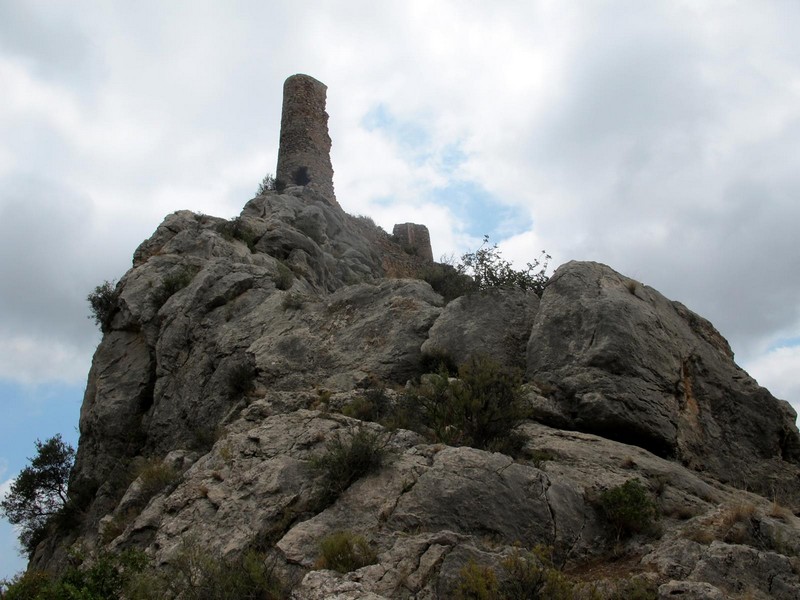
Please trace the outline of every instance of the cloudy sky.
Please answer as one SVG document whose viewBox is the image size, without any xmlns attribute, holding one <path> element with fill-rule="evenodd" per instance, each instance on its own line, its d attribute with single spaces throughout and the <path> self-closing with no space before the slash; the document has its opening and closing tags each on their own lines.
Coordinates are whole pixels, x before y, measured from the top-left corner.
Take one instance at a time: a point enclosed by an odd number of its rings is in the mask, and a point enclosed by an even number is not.
<svg viewBox="0 0 800 600">
<path fill-rule="evenodd" d="M 435 256 L 473 250 L 486 233 L 520 266 L 546 248 L 554 266 L 571 259 L 598 260 L 657 289 L 710 319 L 732 344 L 738 362 L 776 395 L 800 404 L 800 244 L 795 231 L 800 221 L 800 3 L 792 1 L 611 0 L 397 1 L 166 1 L 148 2 L 3 0 L 0 4 L 0 392 L 0 491 L 34 453 L 34 442 L 59 432 L 75 444 L 80 403 L 98 332 L 88 317 L 86 295 L 102 281 L 119 279 L 129 267 L 133 251 L 170 211 L 185 209 L 232 218 L 253 195 L 262 176 L 275 169 L 283 79 L 301 71 L 327 83 L 336 195 L 347 212 L 370 215 L 387 230 L 396 222 L 415 221 L 430 226 Z M 0 578 L 21 568 L 9 525 L 0 528 Z"/>
</svg>

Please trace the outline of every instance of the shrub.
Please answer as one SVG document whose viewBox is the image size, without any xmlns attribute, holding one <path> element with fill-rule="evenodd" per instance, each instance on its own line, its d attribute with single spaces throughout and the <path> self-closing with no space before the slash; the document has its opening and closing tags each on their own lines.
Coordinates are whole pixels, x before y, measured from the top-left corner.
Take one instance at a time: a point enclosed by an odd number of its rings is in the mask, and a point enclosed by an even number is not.
<svg viewBox="0 0 800 600">
<path fill-rule="evenodd" d="M 11 524 L 19 526 L 19 540 L 29 557 L 44 538 L 50 524 L 55 522 L 64 512 L 69 503 L 67 492 L 67 485 L 75 454 L 74 449 L 63 441 L 59 433 L 44 442 L 36 441 L 36 456 L 29 459 L 31 463 L 21 471 L 0 503 L 0 510 Z"/>
<path fill-rule="evenodd" d="M 242 360 L 234 363 L 228 370 L 226 377 L 226 383 L 231 397 L 234 398 L 246 395 L 254 389 L 255 385 L 256 370 L 250 359 L 246 358 L 242 358 Z"/>
<path fill-rule="evenodd" d="M 489 567 L 481 566 L 474 562 L 474 560 L 470 560 L 459 572 L 460 577 L 460 581 L 455 591 L 454 599 L 459 600 L 498 600 L 502 597 L 499 592 L 499 588 L 496 575 L 493 569 Z"/>
<path fill-rule="evenodd" d="M 317 500 L 321 508 L 331 504 L 354 482 L 368 473 L 376 471 L 381 467 L 385 452 L 386 438 L 381 434 L 360 426 L 346 436 L 338 434 L 329 441 L 323 454 L 312 459 L 312 468 L 322 475 L 322 491 Z"/>
<path fill-rule="evenodd" d="M 425 281 L 439 294 L 448 302 L 456 298 L 471 292 L 477 291 L 478 287 L 474 279 L 450 264 L 434 263 L 424 269 L 420 274 L 421 278 Z"/>
<path fill-rule="evenodd" d="M 77 563 L 66 568 L 58 579 L 54 579 L 42 572 L 32 571 L 19 576 L 10 582 L 6 582 L 8 589 L 3 599 L 26 600 L 49 600 L 53 599 L 76 600 L 103 600 L 120 598 L 126 586 L 132 577 L 144 570 L 148 560 L 140 550 L 127 550 L 120 553 L 109 553 L 101 552 L 89 562 L 80 557 L 72 556 Z"/>
<path fill-rule="evenodd" d="M 216 228 L 226 241 L 232 242 L 235 238 L 245 243 L 252 253 L 255 249 L 255 245 L 259 238 L 257 234 L 239 217 L 219 224 Z"/>
<path fill-rule="evenodd" d="M 51 585 L 51 581 L 50 577 L 46 572 L 37 570 L 29 569 L 29 570 L 18 574 L 9 580 L 5 580 L 0 581 L 0 596 L 5 600 L 34 600 L 47 597 L 48 589 Z"/>
<path fill-rule="evenodd" d="M 606 519 L 616 532 L 617 540 L 638 533 L 644 533 L 651 534 L 655 532 L 655 527 L 659 514 L 656 506 L 645 486 L 636 479 L 631 479 L 625 483 L 602 492 L 597 499 L 597 504 Z"/>
<path fill-rule="evenodd" d="M 298 310 L 302 308 L 304 304 L 304 297 L 302 294 L 294 292 L 289 292 L 283 296 L 281 301 L 281 305 L 284 310 Z"/>
<path fill-rule="evenodd" d="M 373 421 L 378 422 L 388 415 L 390 410 L 390 401 L 384 388 L 374 388 L 366 390 L 362 395 L 355 398 L 349 403 L 342 407 L 342 414 L 352 418 L 364 421 Z"/>
<path fill-rule="evenodd" d="M 331 569 L 344 574 L 377 562 L 377 555 L 364 538 L 349 531 L 340 531 L 325 537 L 320 543 L 320 556 L 315 566 L 321 569 Z"/>
<path fill-rule="evenodd" d="M 423 373 L 440 373 L 444 371 L 449 375 L 457 376 L 458 370 L 458 366 L 450 354 L 439 349 L 422 353 L 420 357 L 420 371 Z"/>
<path fill-rule="evenodd" d="M 582 587 L 571 580 L 563 573 L 555 567 L 552 561 L 552 548 L 541 545 L 537 545 L 533 550 L 525 553 L 516 551 L 502 562 L 503 574 L 501 589 L 502 598 L 511 600 L 533 598 L 562 599 L 570 599 L 576 596 Z"/>
<path fill-rule="evenodd" d="M 654 582 L 641 577 L 631 577 L 633 578 L 618 580 L 615 584 L 614 588 L 608 598 L 610 600 L 656 600 L 659 598 L 658 589 L 658 585 Z"/>
<path fill-rule="evenodd" d="M 276 180 L 273 175 L 268 173 L 262 180 L 259 186 L 257 191 L 257 195 L 262 195 L 268 192 L 276 190 Z"/>
<path fill-rule="evenodd" d="M 343 407 L 341 412 L 346 416 L 363 421 L 375 421 L 377 412 L 375 406 L 372 401 L 365 396 L 358 396 Z"/>
<path fill-rule="evenodd" d="M 429 430 L 435 440 L 450 445 L 468 445 L 473 447 L 516 455 L 522 446 L 522 441 L 513 431 L 529 413 L 521 391 L 521 379 L 518 373 L 504 369 L 500 365 L 488 358 L 475 358 L 458 368 L 459 379 L 451 381 L 443 370 L 437 375 L 426 377 L 405 403 L 416 406 L 419 422 L 425 428 Z"/>
<path fill-rule="evenodd" d="M 531 551 L 522 552 L 517 549 L 501 563 L 499 571 L 489 567 L 478 565 L 472 560 L 460 570 L 461 580 L 455 591 L 455 597 L 462 599 L 518 600 L 538 599 L 545 600 L 571 600 L 575 598 L 600 598 L 594 585 L 581 583 L 572 579 L 553 565 L 551 558 L 552 548 L 539 545 Z"/>
<path fill-rule="evenodd" d="M 112 319 L 114 314 L 118 308 L 119 292 L 115 287 L 113 282 L 106 281 L 97 287 L 87 297 L 92 314 L 88 318 L 93 318 L 95 322 L 100 328 L 103 333 L 110 331 Z"/>
<path fill-rule="evenodd" d="M 200 269 L 198 266 L 184 266 L 171 272 L 164 278 L 160 287 L 153 293 L 153 302 L 156 308 L 160 309 L 171 296 L 188 286 Z"/>
<path fill-rule="evenodd" d="M 274 282 L 277 289 L 282 290 L 288 290 L 291 288 L 294 278 L 293 273 L 289 267 L 279 260 L 277 266 L 277 272 L 274 278 Z"/>
<path fill-rule="evenodd" d="M 496 244 L 489 246 L 489 236 L 485 235 L 481 246 L 474 252 L 464 254 L 461 258 L 461 262 L 456 266 L 458 273 L 468 275 L 472 277 L 478 289 L 483 290 L 493 288 L 515 288 L 534 291 L 537 295 L 541 296 L 548 279 L 545 273 L 551 257 L 543 250 L 539 258 L 528 264 L 524 270 L 513 270 L 511 263 L 503 259 Z"/>
<path fill-rule="evenodd" d="M 157 495 L 177 485 L 181 478 L 181 473 L 171 466 L 157 459 L 150 459 L 145 461 L 135 470 L 134 478 L 139 480 L 140 486 L 140 490 L 136 505 L 136 509 L 142 509 Z"/>
<path fill-rule="evenodd" d="M 289 587 L 277 573 L 275 560 L 268 559 L 264 554 L 250 550 L 239 557 L 221 558 L 213 555 L 203 548 L 195 540 L 186 540 L 170 564 L 157 570 L 150 569 L 133 578 L 126 587 L 125 599 L 134 600 L 152 600 L 164 598 L 191 600 L 223 599 L 238 600 L 276 600 L 289 597 Z"/>
</svg>

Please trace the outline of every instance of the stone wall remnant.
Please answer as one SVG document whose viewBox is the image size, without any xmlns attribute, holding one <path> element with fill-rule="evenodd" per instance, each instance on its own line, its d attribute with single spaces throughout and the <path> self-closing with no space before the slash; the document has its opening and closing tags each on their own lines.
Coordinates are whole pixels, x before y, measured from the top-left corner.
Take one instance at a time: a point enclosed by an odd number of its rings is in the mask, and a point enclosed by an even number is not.
<svg viewBox="0 0 800 600">
<path fill-rule="evenodd" d="M 394 224 L 393 231 L 393 235 L 403 248 L 404 250 L 429 262 L 433 262 L 433 257 L 432 250 L 428 228 L 424 225 L 412 223 Z"/>
<path fill-rule="evenodd" d="M 285 185 L 302 185 L 318 193 L 331 205 L 339 207 L 333 188 L 333 171 L 330 157 L 331 141 L 328 131 L 328 115 L 326 111 L 326 85 L 308 75 L 298 74 L 288 77 L 284 84 L 284 90 L 278 160 L 276 171 L 276 180 Z"/>
</svg>

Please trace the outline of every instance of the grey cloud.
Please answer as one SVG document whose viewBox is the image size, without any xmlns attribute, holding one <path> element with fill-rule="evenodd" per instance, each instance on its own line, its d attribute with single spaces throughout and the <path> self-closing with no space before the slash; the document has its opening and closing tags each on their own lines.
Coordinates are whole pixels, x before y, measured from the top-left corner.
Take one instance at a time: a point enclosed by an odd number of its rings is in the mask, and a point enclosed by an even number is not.
<svg viewBox="0 0 800 600">
<path fill-rule="evenodd" d="M 85 88 L 89 83 L 101 79 L 105 71 L 101 55 L 94 51 L 91 40 L 80 27 L 81 19 L 75 19 L 70 6 L 46 6 L 24 1 L 8 0 L 0 3 L 0 48 L 5 52 L 31 61 L 34 70 L 39 76 L 72 85 L 75 89 L 83 88 L 84 93 L 89 92 Z"/>
<path fill-rule="evenodd" d="M 96 335 L 92 325 L 86 318 L 89 313 L 86 295 L 100 282 L 98 274 L 119 272 L 120 257 L 115 250 L 104 245 L 109 240 L 92 229 L 93 208 L 88 199 L 44 178 L 31 176 L 0 179 L 0 279 L 3 283 L 3 292 L 0 298 L 0 331 L 6 336 L 52 337 L 71 344 L 85 345 L 94 343 Z"/>
</svg>

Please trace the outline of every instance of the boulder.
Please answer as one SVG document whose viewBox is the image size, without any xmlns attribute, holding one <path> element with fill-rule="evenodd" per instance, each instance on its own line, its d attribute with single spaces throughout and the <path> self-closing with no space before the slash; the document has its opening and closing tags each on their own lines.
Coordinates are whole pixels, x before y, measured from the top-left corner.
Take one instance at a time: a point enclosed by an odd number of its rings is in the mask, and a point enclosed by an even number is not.
<svg viewBox="0 0 800 600">
<path fill-rule="evenodd" d="M 735 364 L 729 346 L 709 322 L 643 284 L 620 275 L 605 265 L 589 262 L 569 262 L 555 272 L 545 290 L 527 344 L 527 376 L 553 399 L 572 428 L 640 446 L 725 480 L 768 491 L 775 468 L 796 472 L 800 459 L 800 440 L 793 411 L 787 402 L 776 399 Z M 797 497 L 789 488 L 780 492 Z"/>
<path fill-rule="evenodd" d="M 431 355 L 447 355 L 457 366 L 477 357 L 486 356 L 501 364 L 524 369 L 525 346 L 540 300 L 534 292 L 515 289 L 496 289 L 471 293 L 449 302 L 431 328 L 427 339 L 422 346 L 422 352 Z"/>
</svg>

